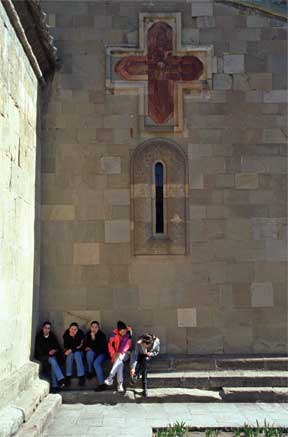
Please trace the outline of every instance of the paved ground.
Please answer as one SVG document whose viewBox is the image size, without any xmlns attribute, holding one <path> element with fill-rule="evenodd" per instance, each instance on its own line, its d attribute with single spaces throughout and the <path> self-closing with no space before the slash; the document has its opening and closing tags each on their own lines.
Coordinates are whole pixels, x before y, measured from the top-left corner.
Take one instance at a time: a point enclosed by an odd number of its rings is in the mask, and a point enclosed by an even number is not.
<svg viewBox="0 0 288 437">
<path fill-rule="evenodd" d="M 192 427 L 238 427 L 247 423 L 252 425 L 256 424 L 256 420 L 263 425 L 265 419 L 270 425 L 288 427 L 288 404 L 242 404 L 190 403 L 174 404 L 168 403 L 166 404 L 119 404 L 114 406 L 104 405 L 84 405 L 80 404 L 64 405 L 60 408 L 52 424 L 45 431 L 42 437 L 52 437 L 56 436 L 67 437 L 73 436 L 82 437 L 94 436 L 101 437 L 123 436 L 128 437 L 152 437 L 152 427 L 161 427 L 177 421 L 183 421 L 188 425 Z"/>
</svg>

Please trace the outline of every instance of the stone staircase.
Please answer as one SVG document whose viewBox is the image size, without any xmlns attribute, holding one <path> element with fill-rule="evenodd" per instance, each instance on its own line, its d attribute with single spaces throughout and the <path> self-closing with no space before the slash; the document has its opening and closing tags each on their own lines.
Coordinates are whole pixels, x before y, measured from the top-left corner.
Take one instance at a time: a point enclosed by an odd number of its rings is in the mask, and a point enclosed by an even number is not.
<svg viewBox="0 0 288 437">
<path fill-rule="evenodd" d="M 85 387 L 79 387 L 77 378 L 73 378 L 71 386 L 61 392 L 63 403 L 78 403 L 91 404 L 102 403 L 115 404 L 121 402 L 273 402 L 288 402 L 288 356 L 266 356 L 262 355 L 240 356 L 208 356 L 164 355 L 151 362 L 149 376 L 149 398 L 143 399 L 141 395 L 141 380 L 137 385 L 132 387 L 129 380 L 129 367 L 125 368 L 125 384 L 126 390 L 125 394 L 119 394 L 115 391 L 116 387 L 99 393 L 93 391 L 97 384 L 96 378 L 86 381 Z M 110 366 L 107 362 L 105 371 L 107 375 Z"/>
</svg>

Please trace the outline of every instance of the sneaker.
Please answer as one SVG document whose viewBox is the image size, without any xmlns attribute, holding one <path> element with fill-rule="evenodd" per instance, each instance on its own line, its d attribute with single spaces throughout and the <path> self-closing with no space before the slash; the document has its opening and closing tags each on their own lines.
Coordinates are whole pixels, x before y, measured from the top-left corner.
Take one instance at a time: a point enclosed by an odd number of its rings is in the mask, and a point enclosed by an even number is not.
<svg viewBox="0 0 288 437">
<path fill-rule="evenodd" d="M 104 383 L 105 385 L 110 386 L 113 384 L 113 378 L 110 374 L 105 380 Z"/>
<path fill-rule="evenodd" d="M 124 392 L 124 390 L 123 383 L 118 383 L 117 390 L 119 392 Z"/>
<path fill-rule="evenodd" d="M 66 386 L 65 381 L 66 380 L 62 379 L 58 381 L 58 385 L 59 389 L 64 389 Z"/>
<path fill-rule="evenodd" d="M 81 376 L 80 378 L 79 376 L 79 381 L 78 385 L 80 386 L 84 386 L 85 384 L 85 376 Z"/>
<path fill-rule="evenodd" d="M 93 372 L 87 372 L 86 375 L 88 380 L 91 380 L 93 377 L 94 376 Z"/>
</svg>

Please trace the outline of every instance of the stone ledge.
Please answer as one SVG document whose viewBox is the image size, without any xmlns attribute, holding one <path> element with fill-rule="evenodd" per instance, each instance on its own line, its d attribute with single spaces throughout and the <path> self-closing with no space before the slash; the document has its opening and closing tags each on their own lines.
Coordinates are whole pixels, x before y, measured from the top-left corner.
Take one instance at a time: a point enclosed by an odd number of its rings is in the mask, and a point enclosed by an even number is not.
<svg viewBox="0 0 288 437">
<path fill-rule="evenodd" d="M 224 402 L 270 402 L 287 403 L 288 399 L 288 388 L 282 387 L 227 387 L 229 388 L 224 387 L 220 392 L 220 396 Z"/>
<path fill-rule="evenodd" d="M 22 411 L 17 408 L 10 406 L 7 407 L 0 410 L 0 433 L 1 437 L 10 437 L 10 436 L 15 434 L 22 424 L 24 420 L 24 416 Z"/>
<path fill-rule="evenodd" d="M 27 421 L 30 418 L 37 406 L 49 392 L 49 384 L 45 381 L 39 380 L 38 371 L 39 373 L 39 365 L 33 362 L 29 362 L 16 370 L 8 377 L 0 381 L 0 391 L 1 395 L 0 402 L 0 425 L 0 437 L 8 437 L 15 434 L 19 429 L 23 422 Z"/>
<path fill-rule="evenodd" d="M 213 391 L 196 389 L 176 388 L 159 388 L 155 389 L 148 389 L 149 393 L 149 398 L 143 398 L 140 393 L 135 391 L 135 398 L 136 402 L 153 402 L 158 403 L 175 402 L 179 403 L 186 402 L 221 402 L 222 399 L 218 391 Z"/>
<path fill-rule="evenodd" d="M 36 380 L 38 378 L 39 370 L 39 364 L 32 362 L 30 362 L 17 369 L 7 377 L 3 379 L 0 379 L 0 391 L 1 395 L 0 400 L 0 408 L 3 408 L 12 403 L 17 397 L 20 393 L 24 392 L 27 388 L 31 386 L 32 381 Z"/>
<path fill-rule="evenodd" d="M 24 424 L 15 437 L 39 437 L 43 435 L 44 428 L 46 427 L 53 418 L 55 414 L 62 402 L 62 397 L 58 394 L 54 395 L 50 394 L 43 400 L 37 409 L 27 422 Z"/>
<path fill-rule="evenodd" d="M 109 390 L 102 392 L 95 392 L 92 390 L 81 391 L 77 390 L 63 391 L 62 396 L 63 404 L 78 404 L 91 405 L 102 404 L 114 405 L 126 403 L 189 403 L 193 402 L 206 403 L 249 403 L 258 402 L 269 403 L 273 402 L 282 403 L 287 403 L 288 397 L 288 388 L 280 387 L 225 387 L 220 390 L 207 390 L 203 389 L 171 387 L 172 388 L 148 388 L 149 397 L 143 399 L 142 390 L 139 388 L 130 388 L 123 394 L 113 390 Z"/>
</svg>

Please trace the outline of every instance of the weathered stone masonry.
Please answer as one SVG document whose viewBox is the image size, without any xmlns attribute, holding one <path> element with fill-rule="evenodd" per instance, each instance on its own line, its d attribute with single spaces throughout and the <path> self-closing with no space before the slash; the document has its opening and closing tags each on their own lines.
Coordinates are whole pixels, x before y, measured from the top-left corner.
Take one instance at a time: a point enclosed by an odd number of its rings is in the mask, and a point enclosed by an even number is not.
<svg viewBox="0 0 288 437">
<path fill-rule="evenodd" d="M 136 334 L 146 330 L 153 330 L 162 338 L 163 352 L 224 353 L 286 352 L 287 344 L 286 242 L 286 45 L 287 29 L 282 21 L 213 1 L 171 2 L 120 2 L 48 1 L 43 2 L 59 52 L 61 67 L 54 79 L 45 116 L 45 142 L 42 159 L 42 204 L 41 319 L 51 318 L 59 335 L 70 320 L 77 320 L 84 326 L 93 318 L 99 318 L 108 334 L 117 319 L 124 319 L 134 327 Z M 182 24 L 181 37 L 183 45 L 214 46 L 212 79 L 208 80 L 208 94 L 197 96 L 190 94 L 184 96 L 184 127 L 182 132 L 158 134 L 143 128 L 138 93 L 112 94 L 106 88 L 106 45 L 139 44 L 139 12 L 180 12 Z M 131 160 L 137 147 L 149 139 L 156 143 L 159 137 L 176 143 L 187 157 L 188 179 L 186 253 L 175 255 L 134 255 L 135 231 L 133 211 Z M 144 210 L 139 207 L 137 211 L 141 215 Z"/>
</svg>

